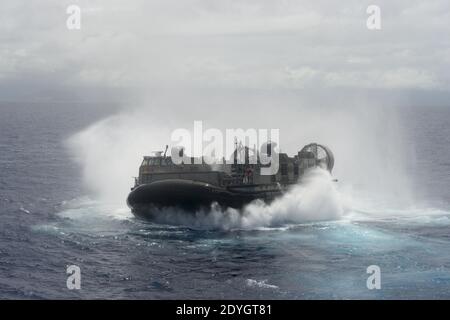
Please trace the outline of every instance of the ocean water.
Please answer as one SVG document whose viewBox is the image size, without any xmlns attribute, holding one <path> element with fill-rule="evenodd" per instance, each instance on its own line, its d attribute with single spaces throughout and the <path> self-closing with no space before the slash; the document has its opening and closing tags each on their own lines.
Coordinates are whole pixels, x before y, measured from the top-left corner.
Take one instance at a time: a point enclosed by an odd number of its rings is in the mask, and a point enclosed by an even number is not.
<svg viewBox="0 0 450 320">
<path fill-rule="evenodd" d="M 253 206 L 246 215 L 264 218 L 265 223 L 246 223 L 229 212 L 212 212 L 214 219 L 200 215 L 193 221 L 177 221 L 148 222 L 135 219 L 123 203 L 113 204 L 98 199 L 84 189 L 80 165 L 75 162 L 67 151 L 66 141 L 74 134 L 108 115 L 112 111 L 88 105 L 67 105 L 36 103 L 2 103 L 0 110 L 0 298 L 7 299 L 185 299 L 449 299 L 450 292 L 450 108 L 403 108 L 401 124 L 406 128 L 405 143 L 414 144 L 417 157 L 406 171 L 415 178 L 412 184 L 414 189 L 420 190 L 421 200 L 402 207 L 392 206 L 365 198 L 347 200 L 341 184 L 316 186 L 320 190 L 329 191 L 343 201 L 336 206 L 334 197 L 324 206 L 320 205 L 325 199 L 318 197 L 308 198 L 309 206 L 286 206 L 284 202 L 275 207 Z M 68 265 L 78 265 L 81 270 L 81 290 L 69 290 L 66 285 Z M 375 264 L 381 269 L 381 290 L 368 290 L 366 268 Z M 318 210 L 326 211 L 323 220 L 308 219 Z M 291 219 L 292 210 L 303 211 L 302 219 Z M 227 228 L 221 227 L 220 214 L 228 215 Z M 284 212 L 283 219 L 273 219 L 280 212 Z M 290 201 L 297 201 L 297 196 L 291 196 Z M 336 215 L 326 213 L 337 209 Z"/>
</svg>

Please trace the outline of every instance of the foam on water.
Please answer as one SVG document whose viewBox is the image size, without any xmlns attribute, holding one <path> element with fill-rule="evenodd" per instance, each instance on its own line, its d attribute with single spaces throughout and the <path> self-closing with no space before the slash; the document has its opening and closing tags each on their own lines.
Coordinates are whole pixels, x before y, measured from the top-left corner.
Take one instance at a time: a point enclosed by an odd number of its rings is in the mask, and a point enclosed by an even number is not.
<svg viewBox="0 0 450 320">
<path fill-rule="evenodd" d="M 267 289 L 279 289 L 279 287 L 275 285 L 269 284 L 267 283 L 267 279 L 258 281 L 258 280 L 251 279 L 247 279 L 246 281 L 246 285 L 250 287 L 255 287 Z"/>
<path fill-rule="evenodd" d="M 269 205 L 258 199 L 240 210 L 229 208 L 224 210 L 213 204 L 210 210 L 202 210 L 193 214 L 174 208 L 165 209 L 156 214 L 156 221 L 160 223 L 182 225 L 203 229 L 221 229 L 228 230 L 233 229 L 262 230 L 266 228 L 272 229 L 276 228 L 283 229 L 286 225 L 302 223 L 313 221 L 334 220 L 338 219 L 344 214 L 345 209 L 331 176 L 327 171 L 320 169 L 315 169 L 310 171 L 302 178 L 301 182 Z M 116 219 L 128 219 L 132 216 L 130 210 L 126 207 L 92 200 L 86 197 L 73 200 L 64 204 L 63 209 L 59 214 L 59 216 L 76 220 L 83 220 L 90 221 L 104 217 Z"/>
<path fill-rule="evenodd" d="M 222 210 L 217 206 L 213 205 L 210 211 L 201 211 L 197 212 L 193 215 L 179 210 L 166 210 L 158 214 L 158 221 L 166 223 L 174 223 L 187 225 L 200 228 L 209 227 L 227 229 L 258 229 L 270 227 L 278 228 L 288 224 L 302 223 L 312 221 L 333 220 L 338 219 L 344 214 L 344 208 L 341 202 L 340 196 L 329 173 L 321 169 L 315 169 L 307 173 L 303 178 L 301 182 L 285 194 L 274 201 L 270 204 L 265 204 L 262 200 L 257 200 L 244 207 L 242 210 L 238 210 L 230 208 Z"/>
<path fill-rule="evenodd" d="M 269 204 L 259 200 L 254 201 L 240 210 L 229 208 L 225 210 L 214 204 L 211 206 L 210 210 L 203 210 L 193 213 L 174 208 L 164 209 L 157 213 L 153 222 L 165 225 L 173 225 L 184 226 L 194 229 L 248 230 L 271 231 L 277 230 L 282 231 L 288 230 L 298 225 L 304 225 L 310 223 L 341 220 L 349 222 L 356 221 L 381 221 L 394 220 L 408 223 L 446 225 L 450 224 L 450 212 L 442 209 L 425 207 L 395 208 L 380 205 L 370 201 L 357 201 L 354 197 L 339 190 L 338 183 L 334 182 L 330 173 L 318 168 L 308 172 L 296 186 Z M 64 203 L 59 214 L 60 217 L 77 221 L 82 224 L 101 224 L 109 219 L 118 220 L 134 219 L 130 210 L 125 204 L 109 203 L 103 201 L 93 200 L 88 197 L 81 197 Z"/>
</svg>

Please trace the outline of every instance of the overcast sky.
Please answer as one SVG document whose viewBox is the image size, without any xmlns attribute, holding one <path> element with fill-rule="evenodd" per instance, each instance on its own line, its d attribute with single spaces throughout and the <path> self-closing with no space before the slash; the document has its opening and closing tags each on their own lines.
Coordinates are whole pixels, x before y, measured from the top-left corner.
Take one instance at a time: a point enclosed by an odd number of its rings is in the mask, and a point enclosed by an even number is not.
<svg viewBox="0 0 450 320">
<path fill-rule="evenodd" d="M 430 92 L 447 93 L 450 88 L 450 2 L 446 0 L 351 1 L 249 0 L 128 0 L 50 1 L 2 0 L 0 6 L 0 79 L 1 93 L 13 99 L 24 98 L 24 92 L 16 94 L 19 86 L 38 87 L 48 93 L 76 87 L 87 92 L 96 88 L 138 88 L 141 93 L 152 88 L 210 88 L 275 90 L 279 89 L 302 90 L 307 93 L 325 89 L 348 89 L 405 90 L 425 95 Z M 381 9 L 381 30 L 372 31 L 366 28 L 367 6 L 376 3 Z M 76 3 L 81 9 L 81 30 L 68 30 L 66 7 Z"/>
<path fill-rule="evenodd" d="M 378 190 L 387 190 L 396 197 L 406 191 L 404 180 L 410 176 L 402 171 L 415 155 L 408 151 L 413 145 L 402 138 L 402 125 L 406 120 L 404 113 L 395 111 L 392 105 L 450 105 L 450 2 L 446 0 L 307 1 L 295 0 L 69 0 L 1 0 L 0 8 L 0 107 L 11 101 L 27 102 L 68 101 L 75 107 L 79 101 L 107 100 L 119 105 L 119 113 L 93 125 L 74 137 L 76 154 L 83 162 L 84 174 L 102 184 L 110 177 L 117 177 L 120 181 L 110 185 L 120 185 L 126 190 L 142 154 L 161 149 L 169 140 L 171 129 L 191 126 L 193 120 L 205 120 L 205 126 L 223 128 L 280 128 L 280 146 L 287 152 L 295 152 L 304 144 L 315 141 L 329 145 L 336 154 L 336 175 L 360 187 L 363 182 Z M 366 9 L 371 3 L 381 7 L 381 30 L 368 30 Z M 68 30 L 66 8 L 74 3 L 81 8 L 81 30 Z M 54 103 L 62 108 L 70 104 Z M 105 155 L 111 160 L 104 164 Z"/>
</svg>

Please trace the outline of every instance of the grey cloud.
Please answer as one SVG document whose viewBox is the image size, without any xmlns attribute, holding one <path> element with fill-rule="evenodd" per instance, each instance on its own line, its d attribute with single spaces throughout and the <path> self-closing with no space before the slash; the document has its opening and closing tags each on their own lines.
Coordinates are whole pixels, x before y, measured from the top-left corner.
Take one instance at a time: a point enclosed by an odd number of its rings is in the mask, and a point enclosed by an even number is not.
<svg viewBox="0 0 450 320">
<path fill-rule="evenodd" d="M 382 14 L 382 31 L 370 31 L 366 29 L 366 8 L 371 2 L 354 0 L 343 3 L 334 1 L 267 1 L 245 0 L 222 1 L 218 0 L 158 1 L 131 0 L 126 2 L 117 0 L 73 1 L 39 1 L 7 0 L 2 3 L 0 13 L 0 85 L 7 86 L 11 79 L 31 76 L 36 79 L 58 79 L 53 83 L 64 86 L 125 88 L 130 87 L 215 87 L 220 88 L 287 89 L 335 87 L 390 89 L 449 90 L 450 42 L 445 35 L 450 31 L 449 18 L 450 4 L 444 0 L 430 2 L 416 1 L 378 1 Z M 66 6 L 75 3 L 82 8 L 82 30 L 70 31 L 65 28 Z"/>
</svg>

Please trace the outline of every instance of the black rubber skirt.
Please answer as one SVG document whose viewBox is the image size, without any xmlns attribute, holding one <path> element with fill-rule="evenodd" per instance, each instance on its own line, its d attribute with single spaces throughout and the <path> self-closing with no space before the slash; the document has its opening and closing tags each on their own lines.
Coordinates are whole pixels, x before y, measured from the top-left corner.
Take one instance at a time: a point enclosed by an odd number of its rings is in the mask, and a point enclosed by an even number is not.
<svg viewBox="0 0 450 320">
<path fill-rule="evenodd" d="M 194 213 L 201 209 L 209 209 L 213 203 L 217 203 L 221 207 L 241 208 L 245 205 L 258 198 L 257 194 L 231 192 L 225 189 L 206 183 L 189 180 L 174 179 L 157 181 L 149 184 L 141 185 L 132 190 L 127 199 L 127 203 L 135 215 L 141 217 L 147 217 L 151 218 L 155 211 L 160 211 L 165 208 L 179 208 L 185 211 Z"/>
</svg>

